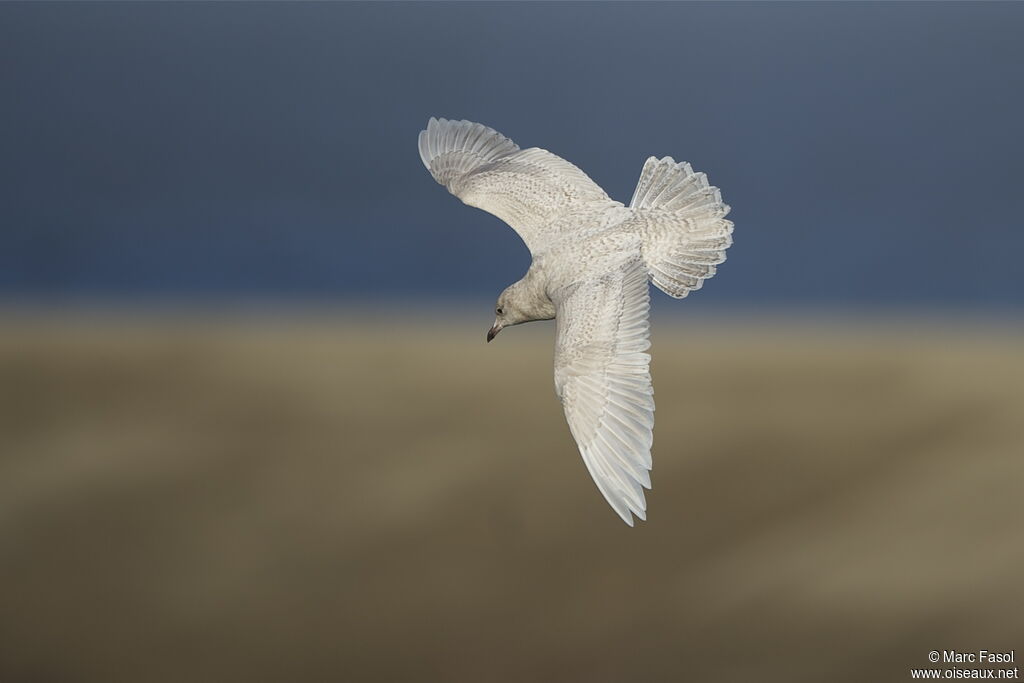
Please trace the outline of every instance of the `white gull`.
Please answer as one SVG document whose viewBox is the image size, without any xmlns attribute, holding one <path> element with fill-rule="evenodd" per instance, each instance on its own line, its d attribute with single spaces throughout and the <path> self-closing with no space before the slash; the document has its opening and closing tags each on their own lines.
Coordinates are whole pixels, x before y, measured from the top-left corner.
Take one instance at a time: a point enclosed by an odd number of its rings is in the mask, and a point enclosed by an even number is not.
<svg viewBox="0 0 1024 683">
<path fill-rule="evenodd" d="M 718 189 L 709 185 L 705 175 L 669 157 L 647 159 L 629 207 L 613 200 L 578 167 L 544 149 L 523 149 L 496 131 L 477 123 L 432 118 L 419 136 L 419 154 L 432 176 L 466 204 L 491 213 L 513 227 L 533 254 L 527 275 L 503 291 L 497 301 L 495 321 L 487 336 L 488 342 L 505 327 L 531 321 L 556 319 L 555 386 L 585 465 L 608 503 L 627 524 L 633 526 L 633 515 L 646 520 L 644 489 L 651 487 L 654 400 L 649 368 L 649 281 L 672 297 L 683 298 L 713 276 L 732 241 L 733 226 Z"/>
</svg>

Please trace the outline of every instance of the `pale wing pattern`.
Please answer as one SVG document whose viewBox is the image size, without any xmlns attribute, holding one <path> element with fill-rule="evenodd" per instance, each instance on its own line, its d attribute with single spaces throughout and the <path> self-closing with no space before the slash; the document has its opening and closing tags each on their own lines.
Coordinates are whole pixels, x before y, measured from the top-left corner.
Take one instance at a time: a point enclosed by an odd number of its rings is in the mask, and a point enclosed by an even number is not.
<svg viewBox="0 0 1024 683">
<path fill-rule="evenodd" d="M 647 272 L 642 261 L 636 257 L 616 269 L 555 294 L 557 329 L 555 364 L 555 384 L 571 430 L 587 468 L 606 500 L 626 523 L 633 526 L 632 514 L 644 520 L 646 507 L 643 488 L 650 488 L 650 479 L 654 402 L 649 367 L 649 300 Z"/>
<path fill-rule="evenodd" d="M 467 204 L 493 214 L 508 224 L 518 233 L 532 253 L 539 253 L 560 233 L 586 227 L 587 221 L 566 221 L 561 219 L 576 213 L 591 213 L 622 205 L 611 200 L 604 191 L 576 166 L 545 150 L 537 148 L 522 150 L 513 142 L 492 129 L 477 123 L 431 118 L 426 129 L 419 134 L 420 158 L 436 180 Z"/>
</svg>

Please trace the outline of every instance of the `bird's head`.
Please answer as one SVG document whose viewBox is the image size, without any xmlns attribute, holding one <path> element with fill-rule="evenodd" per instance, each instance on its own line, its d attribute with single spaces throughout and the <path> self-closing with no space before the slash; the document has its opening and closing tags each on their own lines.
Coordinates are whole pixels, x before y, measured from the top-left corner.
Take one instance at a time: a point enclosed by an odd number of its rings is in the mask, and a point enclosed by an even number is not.
<svg viewBox="0 0 1024 683">
<path fill-rule="evenodd" d="M 504 328 L 534 319 L 526 313 L 520 305 L 521 291 L 519 293 L 520 283 L 516 283 L 505 289 L 498 298 L 495 308 L 495 322 L 486 335 L 489 343 Z"/>
</svg>

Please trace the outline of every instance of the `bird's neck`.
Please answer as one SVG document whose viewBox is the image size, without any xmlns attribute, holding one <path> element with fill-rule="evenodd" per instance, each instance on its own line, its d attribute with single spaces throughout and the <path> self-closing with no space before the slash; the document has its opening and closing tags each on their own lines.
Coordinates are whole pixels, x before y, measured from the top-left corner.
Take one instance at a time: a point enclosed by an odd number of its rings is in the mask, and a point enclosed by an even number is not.
<svg viewBox="0 0 1024 683">
<path fill-rule="evenodd" d="M 555 308 L 554 304 L 547 294 L 548 284 L 544 269 L 535 262 L 525 276 L 514 285 L 516 297 L 517 306 L 523 314 L 529 316 L 528 320 L 549 320 L 555 318 Z"/>
</svg>

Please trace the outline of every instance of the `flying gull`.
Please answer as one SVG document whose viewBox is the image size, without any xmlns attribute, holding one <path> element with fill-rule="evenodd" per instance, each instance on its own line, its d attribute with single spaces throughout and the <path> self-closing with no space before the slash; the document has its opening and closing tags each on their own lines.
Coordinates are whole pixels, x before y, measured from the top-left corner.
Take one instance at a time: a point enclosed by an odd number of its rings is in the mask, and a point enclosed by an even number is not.
<svg viewBox="0 0 1024 683">
<path fill-rule="evenodd" d="M 489 342 L 505 327 L 536 320 L 556 319 L 555 388 L 585 465 L 607 502 L 628 525 L 633 526 L 633 515 L 646 520 L 644 488 L 651 489 L 654 400 L 649 367 L 649 281 L 671 297 L 682 298 L 699 289 L 725 259 L 733 228 L 718 189 L 709 185 L 705 175 L 669 157 L 647 159 L 629 207 L 613 200 L 578 167 L 544 149 L 521 149 L 504 135 L 478 123 L 431 118 L 418 140 L 421 159 L 435 180 L 466 204 L 491 213 L 513 227 L 529 249 L 533 259 L 526 276 L 503 291 L 497 300 L 495 321 L 486 336 Z"/>
</svg>

